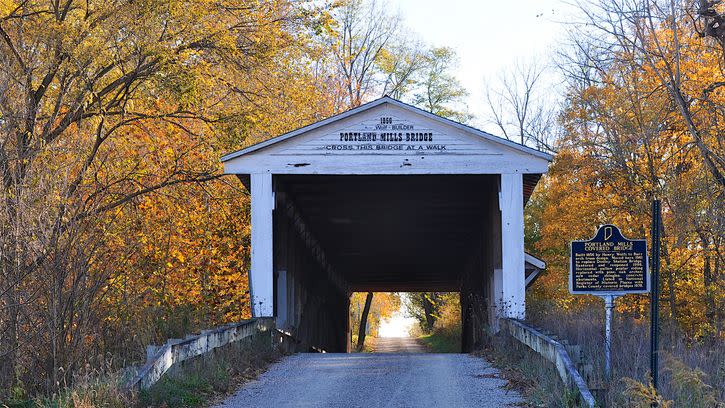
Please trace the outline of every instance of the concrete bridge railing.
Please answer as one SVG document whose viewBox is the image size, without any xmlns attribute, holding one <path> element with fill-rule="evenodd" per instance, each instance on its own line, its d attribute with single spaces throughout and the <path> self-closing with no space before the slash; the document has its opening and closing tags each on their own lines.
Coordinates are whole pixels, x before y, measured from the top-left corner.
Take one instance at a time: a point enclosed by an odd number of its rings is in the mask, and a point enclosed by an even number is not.
<svg viewBox="0 0 725 408">
<path fill-rule="evenodd" d="M 586 382 L 577 369 L 575 364 L 569 355 L 565 346 L 559 342 L 542 333 L 534 328 L 520 321 L 511 319 L 501 319 L 501 330 L 516 340 L 525 345 L 554 365 L 561 379 L 565 385 L 577 395 L 579 405 L 584 407 L 593 408 L 596 406 L 596 400 L 588 388 Z"/>
<path fill-rule="evenodd" d="M 165 373 L 178 367 L 185 361 L 200 357 L 209 357 L 218 349 L 229 346 L 261 346 L 271 351 L 273 346 L 273 335 L 275 331 L 274 318 L 257 318 L 223 326 L 210 330 L 203 330 L 200 334 L 188 336 L 183 339 L 171 339 L 161 347 L 147 346 L 147 360 L 137 373 L 126 385 L 128 389 L 147 389 L 160 380 Z"/>
</svg>

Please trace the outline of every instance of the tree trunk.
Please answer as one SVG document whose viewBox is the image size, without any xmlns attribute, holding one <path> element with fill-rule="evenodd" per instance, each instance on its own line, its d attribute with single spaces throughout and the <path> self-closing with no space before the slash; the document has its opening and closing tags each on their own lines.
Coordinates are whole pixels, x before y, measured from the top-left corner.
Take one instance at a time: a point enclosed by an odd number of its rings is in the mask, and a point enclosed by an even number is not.
<svg viewBox="0 0 725 408">
<path fill-rule="evenodd" d="M 713 285 L 713 276 L 711 268 L 711 259 L 709 254 L 705 255 L 703 269 L 703 278 L 705 295 L 706 305 L 706 317 L 708 321 L 714 324 L 717 329 L 718 323 L 716 313 L 717 313 L 715 303 Z"/>
<path fill-rule="evenodd" d="M 15 177 L 6 175 L 11 180 L 2 186 L 4 190 L 6 210 L 6 224 L 1 227 L 9 232 L 3 236 L 2 244 L 5 248 L 0 254 L 0 279 L 4 280 L 0 286 L 0 290 L 3 294 L 0 300 L 0 388 L 8 389 L 12 386 L 16 376 L 18 350 L 20 334 L 20 302 L 19 286 L 22 275 L 20 258 L 22 251 L 20 245 L 19 231 L 23 231 L 19 226 L 18 202 L 20 195 L 20 188 L 15 188 L 19 183 L 15 182 Z"/>
<path fill-rule="evenodd" d="M 360 322 L 358 330 L 358 339 L 356 349 L 360 353 L 363 349 L 366 335 L 367 321 L 371 305 L 373 298 L 373 292 L 368 292 L 366 298 L 365 305 L 362 313 Z"/>
<path fill-rule="evenodd" d="M 438 307 L 437 303 L 439 298 L 435 292 L 429 292 L 431 293 L 426 293 L 423 299 L 423 310 L 425 313 L 425 326 L 428 332 L 432 331 L 436 321 L 437 319 L 436 315 L 438 312 Z"/>
<path fill-rule="evenodd" d="M 425 315 L 426 323 L 426 327 L 428 332 L 432 331 L 436 319 L 435 314 L 435 306 L 431 298 L 435 295 L 432 293 L 426 293 L 424 299 L 423 306 Z"/>
<path fill-rule="evenodd" d="M 667 273 L 668 288 L 670 316 L 673 322 L 676 321 L 677 312 L 676 309 L 676 298 L 674 276 L 674 272 L 672 266 L 671 260 L 666 242 L 666 236 L 664 226 L 662 226 L 661 234 L 662 240 L 661 248 L 662 256 L 665 261 L 665 269 Z"/>
<path fill-rule="evenodd" d="M 711 273 L 712 278 L 714 285 L 712 286 L 718 287 L 720 283 L 720 257 L 716 254 L 714 261 L 714 268 Z M 722 332 L 723 326 L 723 312 L 722 308 L 715 307 L 715 318 L 717 333 L 717 338 L 720 338 Z"/>
</svg>

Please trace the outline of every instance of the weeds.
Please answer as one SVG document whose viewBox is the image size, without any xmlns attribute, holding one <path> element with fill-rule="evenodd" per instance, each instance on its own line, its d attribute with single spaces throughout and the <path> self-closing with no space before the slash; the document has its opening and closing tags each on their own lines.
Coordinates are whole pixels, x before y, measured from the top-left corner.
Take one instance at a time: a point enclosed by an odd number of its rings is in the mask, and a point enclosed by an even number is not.
<svg viewBox="0 0 725 408">
<path fill-rule="evenodd" d="M 620 380 L 620 384 L 624 387 L 618 399 L 623 400 L 624 406 L 635 408 L 649 408 L 651 407 L 668 408 L 672 407 L 672 401 L 665 401 L 660 394 L 659 396 L 651 383 L 646 385 L 636 380 L 626 377 L 625 377 Z"/>
<path fill-rule="evenodd" d="M 720 339 L 689 339 L 674 325 L 665 322 L 662 327 L 660 373 L 658 404 L 664 407 L 669 400 L 674 407 L 722 407 L 725 396 L 725 346 Z M 613 320 L 612 359 L 612 373 L 614 380 L 606 393 L 610 407 L 630 407 L 647 401 L 654 402 L 654 397 L 645 392 L 650 382 L 649 361 L 649 323 L 643 319 L 619 315 Z M 596 377 L 603 378 L 604 313 L 597 310 L 588 309 L 577 311 L 554 310 L 548 307 L 530 308 L 527 319 L 535 326 L 542 328 L 581 346 L 586 356 L 592 360 Z"/>
<path fill-rule="evenodd" d="M 83 375 L 76 376 L 73 381 L 73 385 L 50 397 L 30 399 L 22 388 L 13 389 L 7 401 L 0 402 L 1 408 L 140 408 L 191 408 L 207 406 L 214 399 L 235 389 L 238 385 L 257 377 L 278 354 L 266 352 L 252 345 L 251 349 L 230 348 L 216 350 L 211 359 L 195 359 L 165 375 L 160 381 L 150 388 L 139 393 L 129 392 L 123 386 L 128 377 L 118 370 L 114 372 L 94 370 L 89 370 Z"/>
<path fill-rule="evenodd" d="M 460 335 L 456 336 L 450 336 L 446 333 L 442 331 L 435 331 L 428 335 L 424 335 L 418 338 L 434 353 L 457 353 L 461 352 L 461 344 Z"/>
<path fill-rule="evenodd" d="M 521 392 L 526 398 L 530 406 L 539 407 L 574 407 L 575 397 L 561 381 L 552 365 L 547 362 L 541 357 L 516 341 L 507 336 L 501 335 L 496 335 L 489 338 L 489 343 L 483 350 L 484 356 L 495 366 L 503 372 L 511 387 Z"/>
</svg>

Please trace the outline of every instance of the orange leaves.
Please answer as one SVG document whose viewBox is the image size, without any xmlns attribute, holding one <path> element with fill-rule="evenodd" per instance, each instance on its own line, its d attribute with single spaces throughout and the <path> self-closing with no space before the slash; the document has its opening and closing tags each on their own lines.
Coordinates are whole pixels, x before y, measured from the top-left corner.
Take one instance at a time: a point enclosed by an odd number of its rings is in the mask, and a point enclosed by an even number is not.
<svg viewBox="0 0 725 408">
<path fill-rule="evenodd" d="M 600 83 L 570 91 L 568 104 L 561 117 L 565 135 L 559 146 L 559 151 L 548 175 L 543 178 L 529 206 L 527 222 L 537 224 L 537 239 L 526 238 L 547 262 L 547 270 L 534 287 L 531 296 L 535 300 L 553 299 L 560 308 L 580 307 L 594 301 L 585 297 L 574 298 L 568 294 L 568 241 L 589 238 L 600 223 L 615 223 L 630 238 L 650 238 L 650 199 L 657 197 L 663 200 L 664 232 L 662 274 L 664 315 L 672 315 L 691 336 L 702 336 L 722 329 L 723 288 L 721 284 L 712 283 L 716 260 L 722 266 L 722 205 L 717 186 L 710 177 L 702 157 L 694 147 L 687 126 L 660 77 L 663 66 L 673 55 L 661 56 L 653 66 L 621 51 L 603 70 Z M 711 146 L 718 145 L 708 135 L 721 134 L 723 119 L 721 111 L 725 101 L 720 89 L 706 90 L 715 82 L 723 80 L 722 55 L 707 47 L 699 37 L 680 36 L 681 89 L 690 102 L 699 129 L 710 129 L 701 136 Z M 618 311 L 639 318 L 647 315 L 648 300 L 647 296 L 627 296 L 618 302 Z M 673 39 L 671 30 L 657 31 L 658 40 L 671 48 Z M 705 259 L 710 259 L 710 268 L 706 267 Z"/>
</svg>

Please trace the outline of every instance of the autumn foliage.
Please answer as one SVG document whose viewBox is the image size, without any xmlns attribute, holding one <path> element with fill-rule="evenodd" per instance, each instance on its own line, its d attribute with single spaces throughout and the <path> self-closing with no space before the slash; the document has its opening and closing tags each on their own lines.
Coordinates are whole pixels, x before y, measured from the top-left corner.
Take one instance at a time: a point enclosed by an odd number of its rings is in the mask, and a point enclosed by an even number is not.
<svg viewBox="0 0 725 408">
<path fill-rule="evenodd" d="M 206 327 L 248 317 L 249 220 L 247 192 L 235 178 L 222 177 L 219 156 L 313 122 L 386 93 L 458 120 L 471 119 L 461 100 L 467 93 L 449 72 L 456 59 L 451 48 L 428 48 L 403 29 L 399 17 L 387 15 L 380 3 L 359 1 L 321 2 L 222 0 L 0 0 L 0 398 L 51 394 L 72 383 L 77 372 L 112 361 L 115 369 L 144 357 L 144 347 Z M 589 238 L 598 224 L 615 223 L 631 238 L 649 237 L 651 199 L 662 198 L 665 224 L 662 252 L 663 315 L 689 342 L 722 341 L 724 312 L 725 182 L 725 35 L 721 28 L 725 13 L 721 2 L 623 2 L 616 9 L 607 2 L 585 4 L 589 23 L 576 36 L 564 65 L 569 78 L 560 124 L 562 136 L 556 144 L 536 143 L 556 150 L 556 159 L 527 206 L 527 247 L 547 260 L 547 271 L 530 291 L 528 305 L 556 311 L 583 311 L 598 300 L 567 294 L 568 241 Z M 646 296 L 630 296 L 618 302 L 618 312 L 644 324 L 649 315 Z M 375 316 L 384 317 L 399 306 L 398 297 L 380 294 Z"/>
<path fill-rule="evenodd" d="M 596 64 L 589 76 L 572 79 L 566 103 L 560 118 L 565 134 L 558 143 L 556 158 L 547 176 L 542 179 L 527 212 L 527 244 L 548 261 L 547 272 L 533 290 L 532 299 L 551 299 L 564 309 L 579 307 L 597 301 L 593 298 L 569 296 L 567 285 L 568 263 L 568 241 L 593 237 L 596 226 L 606 223 L 617 224 L 628 237 L 649 239 L 651 231 L 651 201 L 656 198 L 663 200 L 662 287 L 663 313 L 681 326 L 691 337 L 723 336 L 725 293 L 722 276 L 725 221 L 723 170 L 722 108 L 725 104 L 723 49 L 706 38 L 701 37 L 683 22 L 674 25 L 679 35 L 676 43 L 671 24 L 665 21 L 643 34 L 636 24 L 648 24 L 643 20 L 635 20 L 630 32 L 619 32 L 620 40 L 630 39 L 633 44 L 588 57 Z M 645 318 L 649 310 L 648 296 L 628 296 L 618 301 L 618 311 Z M 686 98 L 685 113 L 673 96 L 673 92 Z M 677 76 L 675 84 L 668 78 L 669 74 Z M 676 64 L 678 72 L 670 71 Z"/>
</svg>

